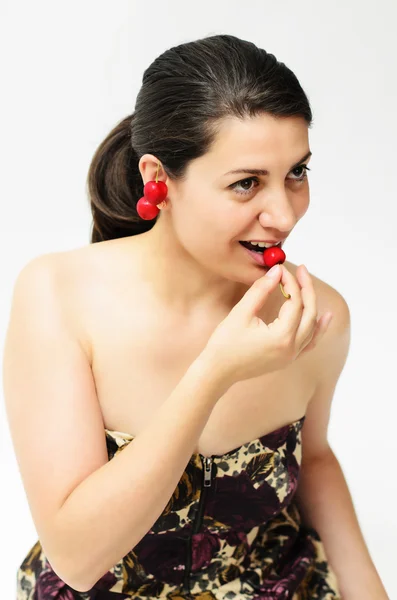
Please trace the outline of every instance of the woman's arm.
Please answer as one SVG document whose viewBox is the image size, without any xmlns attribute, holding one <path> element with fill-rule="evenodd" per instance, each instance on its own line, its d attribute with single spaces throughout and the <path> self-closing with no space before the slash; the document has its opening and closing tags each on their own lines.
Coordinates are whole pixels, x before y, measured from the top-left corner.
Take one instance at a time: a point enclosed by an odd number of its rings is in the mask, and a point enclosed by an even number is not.
<svg viewBox="0 0 397 600">
<path fill-rule="evenodd" d="M 335 290 L 328 287 L 332 292 L 328 300 L 328 305 L 334 316 L 324 338 L 319 343 L 314 372 L 317 379 L 317 386 L 309 404 L 302 433 L 302 461 L 296 498 L 304 523 L 317 530 L 323 543 L 327 558 L 337 577 L 343 600 L 387 600 L 388 597 L 367 549 L 355 512 L 351 496 L 340 465 L 327 440 L 327 432 L 333 395 L 339 377 L 345 364 L 350 344 L 350 314 L 348 306 L 343 297 Z"/>
<path fill-rule="evenodd" d="M 198 439 L 216 403 L 229 387 L 202 354 L 192 363 L 170 396 L 162 405 L 147 427 L 109 462 L 102 417 L 89 362 L 62 310 L 56 283 L 57 268 L 50 255 L 31 261 L 21 272 L 14 288 L 13 300 L 4 353 L 4 389 L 8 418 L 15 451 L 34 522 L 45 554 L 57 575 L 74 589 L 85 592 L 132 549 L 150 529 L 167 505 L 197 444 Z"/>
</svg>

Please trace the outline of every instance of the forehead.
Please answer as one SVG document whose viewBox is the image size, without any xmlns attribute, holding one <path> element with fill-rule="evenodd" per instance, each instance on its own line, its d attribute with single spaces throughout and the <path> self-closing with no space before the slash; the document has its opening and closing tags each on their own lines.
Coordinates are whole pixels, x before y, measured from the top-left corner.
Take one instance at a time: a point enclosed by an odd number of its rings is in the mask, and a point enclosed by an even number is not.
<svg viewBox="0 0 397 600">
<path fill-rule="evenodd" d="M 272 164 L 276 165 L 282 162 L 289 165 L 304 155 L 308 148 L 308 123 L 301 117 L 276 117 L 266 114 L 262 114 L 251 118 L 239 119 L 234 117 L 225 119 L 219 124 L 215 141 L 205 156 L 205 162 L 212 163 L 215 159 L 217 168 L 225 167 L 225 171 L 247 165 L 260 168 L 271 168 Z"/>
</svg>

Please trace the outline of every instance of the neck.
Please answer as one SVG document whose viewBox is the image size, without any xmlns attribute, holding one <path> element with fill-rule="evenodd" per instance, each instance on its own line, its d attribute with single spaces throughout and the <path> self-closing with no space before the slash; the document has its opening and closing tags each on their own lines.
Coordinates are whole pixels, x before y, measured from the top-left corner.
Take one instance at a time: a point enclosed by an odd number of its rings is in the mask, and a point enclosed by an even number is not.
<svg viewBox="0 0 397 600">
<path fill-rule="evenodd" d="M 217 313 L 229 312 L 244 294 L 249 286 L 237 281 L 232 281 L 210 271 L 189 254 L 170 231 L 160 224 L 161 218 L 152 229 L 138 236 L 140 240 L 142 253 L 140 263 L 145 280 L 149 282 L 158 300 L 172 310 L 180 314 L 187 315 L 206 310 Z"/>
</svg>

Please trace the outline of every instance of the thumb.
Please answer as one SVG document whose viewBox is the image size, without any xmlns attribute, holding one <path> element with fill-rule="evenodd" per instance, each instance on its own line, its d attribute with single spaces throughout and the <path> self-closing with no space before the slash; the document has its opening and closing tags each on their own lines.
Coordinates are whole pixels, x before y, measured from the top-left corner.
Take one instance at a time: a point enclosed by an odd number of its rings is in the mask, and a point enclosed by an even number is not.
<svg viewBox="0 0 397 600">
<path fill-rule="evenodd" d="M 254 282 L 234 308 L 235 312 L 250 319 L 254 316 L 256 316 L 258 311 L 262 308 L 271 292 L 274 290 L 281 278 L 282 271 L 279 265 L 276 265 L 263 276 Z"/>
</svg>

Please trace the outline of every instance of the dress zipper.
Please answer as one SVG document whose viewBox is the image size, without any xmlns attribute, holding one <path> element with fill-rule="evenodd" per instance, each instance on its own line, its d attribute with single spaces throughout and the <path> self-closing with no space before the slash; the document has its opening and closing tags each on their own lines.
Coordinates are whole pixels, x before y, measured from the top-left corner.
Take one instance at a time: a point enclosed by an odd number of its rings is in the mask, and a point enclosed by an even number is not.
<svg viewBox="0 0 397 600">
<path fill-rule="evenodd" d="M 207 488 L 211 487 L 212 479 L 212 474 L 213 456 L 205 457 L 200 454 L 203 465 L 203 487 L 201 488 L 198 508 L 192 529 L 192 535 L 196 533 L 200 530 L 202 524 L 207 493 Z M 185 572 L 183 587 L 185 591 L 190 592 L 190 573 L 192 561 L 192 536 L 189 537 L 188 544 L 188 549 Z"/>
<path fill-rule="evenodd" d="M 201 457 L 204 462 L 204 487 L 211 487 L 212 463 L 213 459 L 211 455 L 211 457 Z"/>
</svg>

